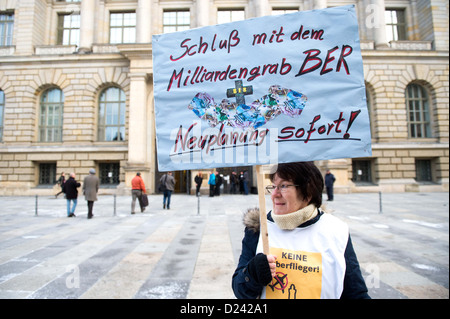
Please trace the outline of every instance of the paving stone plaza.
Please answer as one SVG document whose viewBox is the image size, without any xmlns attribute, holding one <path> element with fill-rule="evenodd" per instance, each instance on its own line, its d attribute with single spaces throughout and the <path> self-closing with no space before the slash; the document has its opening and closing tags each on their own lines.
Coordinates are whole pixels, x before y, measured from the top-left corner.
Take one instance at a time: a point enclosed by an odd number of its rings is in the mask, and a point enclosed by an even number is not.
<svg viewBox="0 0 450 319">
<path fill-rule="evenodd" d="M 94 207 L 94 219 L 87 220 L 87 206 L 82 195 L 78 200 L 75 218 L 66 218 L 66 200 L 49 196 L 31 197 L 0 197 L 0 298 L 37 299 L 96 298 L 119 299 L 232 299 L 231 278 L 239 258 L 243 233 L 242 214 L 247 208 L 258 206 L 258 195 L 223 195 L 211 198 L 174 194 L 172 198 L 171 210 L 162 209 L 162 195 L 149 195 L 150 205 L 144 213 L 130 214 L 131 196 L 100 196 Z M 413 299 L 422 298 L 449 299 L 449 193 L 364 193 L 354 194 L 336 194 L 334 202 L 325 202 L 329 212 L 346 222 L 349 226 L 353 242 L 371 297 L 375 299 Z M 270 197 L 266 196 L 267 208 L 271 207 Z"/>
</svg>

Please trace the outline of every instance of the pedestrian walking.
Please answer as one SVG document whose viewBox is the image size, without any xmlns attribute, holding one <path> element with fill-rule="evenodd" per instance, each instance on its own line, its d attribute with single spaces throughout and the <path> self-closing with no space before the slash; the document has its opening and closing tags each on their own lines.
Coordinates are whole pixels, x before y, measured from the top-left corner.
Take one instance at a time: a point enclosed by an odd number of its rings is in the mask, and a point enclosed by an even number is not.
<svg viewBox="0 0 450 319">
<path fill-rule="evenodd" d="M 59 194 L 63 193 L 63 188 L 65 181 L 65 174 L 63 171 L 60 176 L 56 182 L 56 184 L 60 186 L 60 192 L 58 192 L 55 196 L 55 198 L 57 198 Z"/>
<path fill-rule="evenodd" d="M 76 181 L 76 175 L 73 171 L 72 174 L 71 172 L 69 178 L 64 184 L 64 193 L 66 194 L 67 206 L 67 216 L 70 217 L 76 217 L 75 212 L 75 211 L 77 204 L 78 190 L 76 189 L 82 185 L 80 183 Z"/>
<path fill-rule="evenodd" d="M 162 176 L 160 180 L 161 183 L 164 183 L 165 187 L 165 189 L 163 193 L 163 209 L 168 208 L 166 209 L 170 209 L 171 197 L 172 192 L 174 191 L 175 181 L 174 177 L 172 176 L 172 172 L 168 172 Z"/>
<path fill-rule="evenodd" d="M 196 176 L 195 175 L 194 181 L 196 185 L 196 196 L 199 196 L 200 192 L 200 190 L 202 183 L 203 180 L 202 173 L 199 171 Z"/>
<path fill-rule="evenodd" d="M 135 208 L 136 198 L 138 201 L 140 206 L 141 212 L 145 212 L 145 208 L 142 201 L 142 194 L 146 194 L 146 190 L 145 185 L 140 172 L 137 172 L 135 177 L 133 178 L 131 182 L 132 186 L 132 197 L 131 210 L 131 214 L 135 214 Z"/>
<path fill-rule="evenodd" d="M 328 170 L 326 171 L 325 179 L 325 183 L 328 200 L 329 201 L 333 201 L 334 197 L 334 191 L 333 186 L 336 179 L 332 173 Z"/>
<path fill-rule="evenodd" d="M 96 171 L 92 168 L 89 172 L 89 175 L 84 178 L 83 187 L 83 193 L 87 202 L 88 208 L 88 213 L 87 218 L 90 219 L 93 217 L 93 210 L 94 202 L 97 201 L 97 195 L 99 187 L 99 178 L 95 175 Z"/>
<path fill-rule="evenodd" d="M 212 173 L 211 171 L 208 182 L 209 186 L 209 197 L 213 197 L 215 192 L 216 177 L 213 171 Z"/>
<path fill-rule="evenodd" d="M 249 210 L 243 219 L 246 226 L 239 263 L 232 278 L 233 290 L 237 298 L 284 298 L 288 299 L 313 298 L 369 298 L 368 291 L 355 254 L 347 225 L 336 217 L 320 210 L 324 180 L 318 168 L 311 162 L 279 163 L 276 172 L 270 175 L 271 185 L 266 187 L 271 196 L 274 209 L 267 214 L 267 227 L 270 253 L 266 255 L 262 251 L 260 236 L 259 211 L 255 209 Z"/>
</svg>

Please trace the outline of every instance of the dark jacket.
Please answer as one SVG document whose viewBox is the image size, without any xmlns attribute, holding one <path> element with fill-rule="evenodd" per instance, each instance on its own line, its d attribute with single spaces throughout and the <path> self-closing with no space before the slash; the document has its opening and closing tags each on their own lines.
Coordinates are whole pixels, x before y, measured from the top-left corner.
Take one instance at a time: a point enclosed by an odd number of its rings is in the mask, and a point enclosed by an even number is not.
<svg viewBox="0 0 450 319">
<path fill-rule="evenodd" d="M 61 175 L 56 182 L 59 186 L 60 184 L 61 189 L 62 188 L 64 183 L 65 183 L 65 176 Z"/>
<path fill-rule="evenodd" d="M 246 226 L 244 238 L 242 242 L 242 250 L 238 265 L 232 279 L 232 286 L 235 296 L 240 299 L 254 299 L 259 297 L 264 287 L 256 280 L 252 276 L 248 270 L 248 266 L 252 259 L 256 256 L 256 252 L 260 234 L 259 230 L 259 210 L 253 210 L 248 212 L 244 218 L 244 222 Z M 353 249 L 350 235 L 344 255 L 346 262 L 346 269 L 344 281 L 344 286 L 341 299 L 370 299 L 366 285 L 361 273 L 356 255 Z M 324 213 L 320 211 L 316 217 L 299 226 L 304 227 L 309 226 L 317 222 Z M 267 216 L 269 220 L 273 221 L 270 211 Z M 258 211 L 257 215 L 252 212 Z"/>
<path fill-rule="evenodd" d="M 201 185 L 203 180 L 204 179 L 200 176 L 196 175 L 194 180 L 197 185 Z"/>
<path fill-rule="evenodd" d="M 333 174 L 329 173 L 328 172 L 325 176 L 325 183 L 326 187 L 333 187 L 333 185 L 336 179 L 335 178 Z"/>
<path fill-rule="evenodd" d="M 74 177 L 69 177 L 69 178 L 64 184 L 63 190 L 66 195 L 66 199 L 77 199 L 78 193 L 78 192 L 77 188 L 81 186 L 82 185 L 73 178 Z"/>
</svg>

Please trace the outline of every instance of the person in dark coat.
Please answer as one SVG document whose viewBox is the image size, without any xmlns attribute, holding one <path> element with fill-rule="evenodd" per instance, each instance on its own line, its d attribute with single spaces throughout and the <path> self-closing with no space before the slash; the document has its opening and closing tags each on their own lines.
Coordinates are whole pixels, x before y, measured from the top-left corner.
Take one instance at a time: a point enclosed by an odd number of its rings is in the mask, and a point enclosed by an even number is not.
<svg viewBox="0 0 450 319">
<path fill-rule="evenodd" d="M 197 175 L 196 175 L 194 180 L 196 184 L 196 196 L 199 196 L 199 194 L 201 186 L 203 179 L 201 171 L 200 173 L 199 171 Z"/>
<path fill-rule="evenodd" d="M 244 194 L 244 173 L 241 171 L 238 177 L 239 187 L 240 194 Z"/>
<path fill-rule="evenodd" d="M 244 170 L 243 177 L 243 185 L 244 195 L 248 195 L 249 193 L 248 183 L 249 179 L 248 172 L 247 169 L 245 172 Z"/>
<path fill-rule="evenodd" d="M 214 196 L 220 196 L 220 188 L 222 184 L 223 180 L 219 173 L 219 172 L 216 171 L 215 179 Z"/>
<path fill-rule="evenodd" d="M 230 194 L 236 194 L 239 183 L 238 177 L 235 171 L 233 171 L 230 177 L 231 188 L 230 189 Z"/>
<path fill-rule="evenodd" d="M 334 176 L 330 171 L 331 170 L 327 170 L 325 177 L 325 184 L 327 193 L 328 201 L 333 201 L 334 197 L 333 190 L 333 185 L 335 181 L 336 180 Z"/>
<path fill-rule="evenodd" d="M 78 192 L 77 188 L 81 186 L 81 184 L 75 180 L 76 174 L 72 172 L 70 175 L 69 179 L 64 183 L 64 193 L 66 194 L 67 206 L 67 213 L 68 217 L 76 217 L 76 215 L 74 214 L 77 203 Z M 71 208 L 71 202 L 73 203 Z"/>
</svg>

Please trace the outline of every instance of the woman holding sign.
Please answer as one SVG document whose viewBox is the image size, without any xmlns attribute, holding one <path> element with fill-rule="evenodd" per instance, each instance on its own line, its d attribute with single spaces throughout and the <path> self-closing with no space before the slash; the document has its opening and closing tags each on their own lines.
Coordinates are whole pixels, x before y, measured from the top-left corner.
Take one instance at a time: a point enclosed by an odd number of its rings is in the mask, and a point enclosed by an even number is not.
<svg viewBox="0 0 450 319">
<path fill-rule="evenodd" d="M 263 254 L 259 225 L 259 213 L 257 209 L 249 210 L 244 218 L 245 234 L 242 244 L 242 251 L 237 268 L 233 276 L 232 285 L 236 298 L 269 298 L 292 299 L 331 298 L 370 298 L 353 248 L 347 225 L 335 217 L 320 210 L 322 202 L 323 178 L 317 167 L 311 162 L 279 164 L 276 171 L 270 177 L 272 184 L 266 188 L 271 195 L 274 209 L 267 214 L 267 225 L 270 248 L 270 255 Z"/>
</svg>

